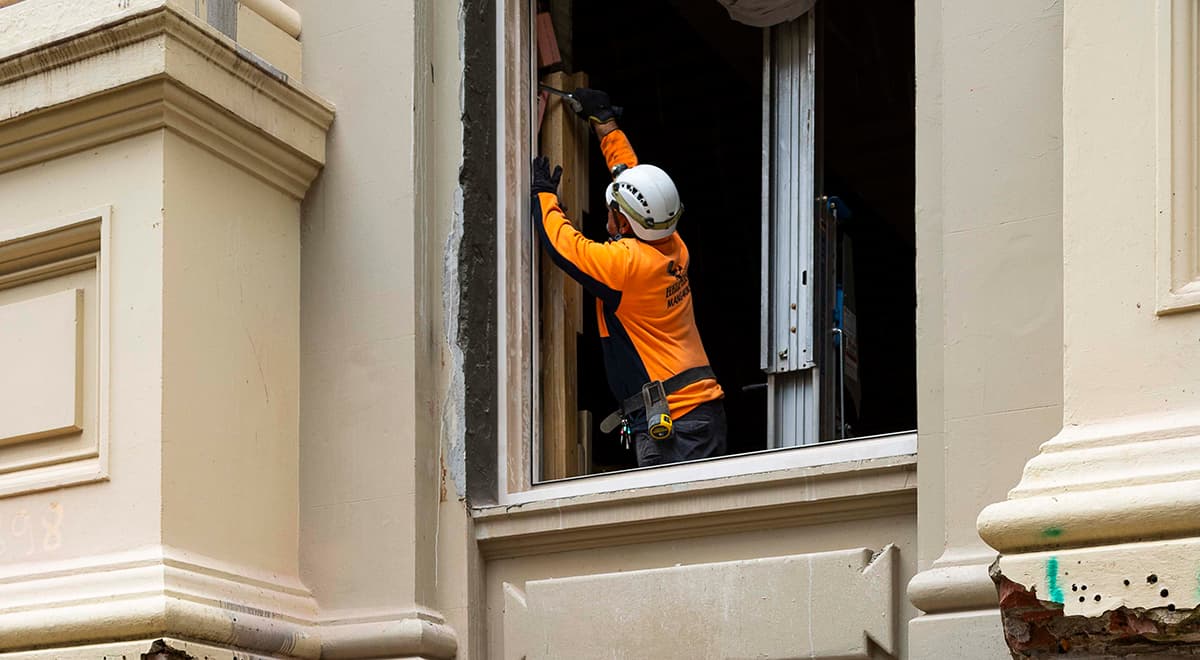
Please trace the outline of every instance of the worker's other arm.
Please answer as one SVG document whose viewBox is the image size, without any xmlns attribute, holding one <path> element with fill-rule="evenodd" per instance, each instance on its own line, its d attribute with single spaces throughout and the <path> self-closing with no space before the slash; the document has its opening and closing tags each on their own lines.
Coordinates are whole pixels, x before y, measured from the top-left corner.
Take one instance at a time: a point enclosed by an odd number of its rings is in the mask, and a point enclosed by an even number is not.
<svg viewBox="0 0 1200 660">
<path fill-rule="evenodd" d="M 621 293 L 625 283 L 631 256 L 627 247 L 618 242 L 608 243 L 598 243 L 583 236 L 564 215 L 554 193 L 540 192 L 534 196 L 540 212 L 540 222 L 536 222 L 543 247 L 555 263 L 592 294 L 614 309 L 619 304 Z"/>
</svg>

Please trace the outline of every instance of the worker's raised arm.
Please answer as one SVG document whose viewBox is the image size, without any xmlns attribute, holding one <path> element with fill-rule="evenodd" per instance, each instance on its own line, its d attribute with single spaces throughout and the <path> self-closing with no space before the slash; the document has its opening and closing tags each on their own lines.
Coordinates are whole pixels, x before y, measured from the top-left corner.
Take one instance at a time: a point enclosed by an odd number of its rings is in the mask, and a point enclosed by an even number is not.
<svg viewBox="0 0 1200 660">
<path fill-rule="evenodd" d="M 603 125 L 596 125 L 595 129 L 610 173 L 615 174 L 624 169 L 632 168 L 638 164 L 637 157 L 629 141 L 623 131 L 618 128 L 615 119 Z"/>
<path fill-rule="evenodd" d="M 598 243 L 583 236 L 563 214 L 556 193 L 561 167 L 550 173 L 548 161 L 544 156 L 534 160 L 532 187 L 536 230 L 546 252 L 563 271 L 582 285 L 593 295 L 612 307 L 618 305 L 627 274 L 631 256 L 627 247 L 618 243 Z"/>
<path fill-rule="evenodd" d="M 634 167 L 638 164 L 636 155 L 628 139 L 617 125 L 616 119 L 620 112 L 612 105 L 608 94 L 602 91 L 586 88 L 578 88 L 572 94 L 579 104 L 578 114 L 587 120 L 594 127 L 609 170 L 614 176 L 621 170 Z"/>
</svg>

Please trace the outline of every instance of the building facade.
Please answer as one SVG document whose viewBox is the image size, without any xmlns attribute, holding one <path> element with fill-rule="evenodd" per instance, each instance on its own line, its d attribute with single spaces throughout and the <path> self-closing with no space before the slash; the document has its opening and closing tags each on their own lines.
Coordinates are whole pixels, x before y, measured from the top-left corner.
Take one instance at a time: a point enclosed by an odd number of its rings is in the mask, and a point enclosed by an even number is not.
<svg viewBox="0 0 1200 660">
<path fill-rule="evenodd" d="M 203 658 L 473 659 L 1117 657 L 1194 652 L 1200 588 L 1195 469 L 1200 433 L 1200 217 L 1196 205 L 1199 11 L 1194 0 L 923 0 L 887 10 L 858 0 L 585 3 L 511 0 L 0 0 L 0 658 Z M 587 229 L 603 179 L 587 127 L 536 84 L 610 86 L 641 156 L 673 163 L 689 212 L 680 229 L 697 255 L 691 278 L 699 322 L 731 410 L 730 457 L 635 470 L 612 438 L 589 431 L 602 417 L 588 300 L 542 258 L 530 227 L 529 159 L 542 152 L 567 165 L 561 199 Z"/>
</svg>

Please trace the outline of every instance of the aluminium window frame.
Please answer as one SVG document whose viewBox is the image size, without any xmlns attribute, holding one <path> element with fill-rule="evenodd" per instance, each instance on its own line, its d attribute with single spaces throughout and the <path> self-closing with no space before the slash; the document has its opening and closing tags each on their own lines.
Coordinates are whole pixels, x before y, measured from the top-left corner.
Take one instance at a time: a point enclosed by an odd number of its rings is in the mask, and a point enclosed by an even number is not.
<svg viewBox="0 0 1200 660">
<path fill-rule="evenodd" d="M 537 365 L 537 266 L 541 248 L 532 231 L 529 163 L 536 152 L 536 139 L 532 123 L 537 116 L 535 14 L 534 0 L 493 0 L 495 27 L 494 114 L 496 182 L 495 358 L 496 366 L 496 455 L 495 504 L 509 505 L 583 495 L 841 463 L 915 454 L 918 442 L 915 430 L 879 436 L 783 447 L 680 464 L 643 468 L 539 483 L 536 478 L 539 451 Z M 811 11 L 808 17 L 810 39 L 813 21 Z M 768 183 L 764 181 L 764 194 L 770 193 Z"/>
</svg>

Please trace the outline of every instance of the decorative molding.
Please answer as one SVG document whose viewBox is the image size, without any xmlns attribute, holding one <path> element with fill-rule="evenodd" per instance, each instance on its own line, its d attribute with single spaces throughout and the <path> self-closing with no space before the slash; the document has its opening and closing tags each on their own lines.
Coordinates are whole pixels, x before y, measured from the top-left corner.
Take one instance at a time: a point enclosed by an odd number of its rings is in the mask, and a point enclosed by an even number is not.
<svg viewBox="0 0 1200 660">
<path fill-rule="evenodd" d="M 915 457 L 905 456 L 711 480 L 560 499 L 517 506 L 499 506 L 474 509 L 474 528 L 481 553 L 489 560 L 571 550 L 696 537 L 702 536 L 916 513 Z"/>
<path fill-rule="evenodd" d="M 1157 94 L 1156 270 L 1157 310 L 1159 315 L 1200 309 L 1200 145 L 1196 144 L 1200 136 L 1200 67 L 1196 64 L 1200 42 L 1200 13 L 1193 0 L 1157 0 L 1156 78 Z"/>
<path fill-rule="evenodd" d="M 326 133 L 332 121 L 334 109 L 193 17 L 168 7 L 159 7 L 21 53 L 0 62 L 0 94 L 10 85 L 36 91 L 14 92 L 13 115 L 0 122 L 0 173 L 161 128 L 171 129 L 300 199 L 323 163 Z M 21 84 L 34 76 L 66 76 L 80 84 L 38 85 Z"/>
<path fill-rule="evenodd" d="M 458 647 L 457 635 L 440 614 L 426 609 L 402 611 L 358 612 L 350 616 L 326 617 L 319 623 L 319 631 L 322 641 L 322 659 L 335 660 L 356 660 L 362 658 L 416 657 L 431 660 L 454 660 Z"/>
<path fill-rule="evenodd" d="M 103 480 L 108 478 L 110 317 L 111 208 L 104 207 L 66 217 L 0 232 L 0 293 L 82 271 L 95 271 L 94 293 L 85 295 L 94 296 L 97 313 L 95 320 L 83 317 L 84 324 L 95 323 L 95 344 L 77 345 L 79 351 L 96 351 L 94 382 L 78 365 L 80 375 L 90 379 L 81 385 L 94 391 L 95 409 L 79 410 L 80 432 L 93 434 L 82 443 L 75 441 L 75 434 L 63 434 L 40 440 L 35 453 L 25 453 L 22 444 L 0 445 L 0 497 L 22 494 Z M 77 393 L 77 406 L 83 406 L 83 390 Z M 76 341 L 81 343 L 86 334 L 80 327 Z"/>
<path fill-rule="evenodd" d="M 1003 555 L 1040 550 L 1195 536 L 1196 528 L 1195 512 L 1200 506 L 1200 464 L 1195 449 L 1200 439 L 1200 412 L 1125 417 L 1115 421 L 1068 427 L 1042 446 L 1040 454 L 1027 463 L 1020 484 L 1010 492 L 1008 500 L 987 506 L 977 519 L 980 536 Z"/>
<path fill-rule="evenodd" d="M 224 645 L 264 654 L 314 658 L 320 655 L 320 643 L 310 629 L 317 608 L 311 594 L 299 583 L 280 583 L 278 576 L 181 553 L 170 548 L 154 547 L 135 552 L 64 561 L 48 564 L 4 566 L 0 575 L 0 652 L 104 642 L 115 639 L 178 636 L 202 642 Z"/>
<path fill-rule="evenodd" d="M 151 547 L 139 551 L 41 564 L 0 566 L 0 653 L 58 646 L 53 657 L 74 647 L 125 638 L 175 637 L 277 657 L 345 659 L 419 656 L 431 660 L 453 660 L 457 651 L 457 637 L 438 612 L 424 609 L 356 612 L 318 618 L 317 605 L 310 592 L 295 579 L 281 581 L 279 575 L 227 564 L 164 547 Z"/>
<path fill-rule="evenodd" d="M 910 602 L 927 615 L 966 611 L 996 610 L 998 606 L 995 586 L 988 574 L 988 567 L 995 559 L 995 552 L 983 555 L 972 553 L 959 556 L 946 552 L 930 568 L 918 573 L 910 580 L 907 591 Z"/>
</svg>

